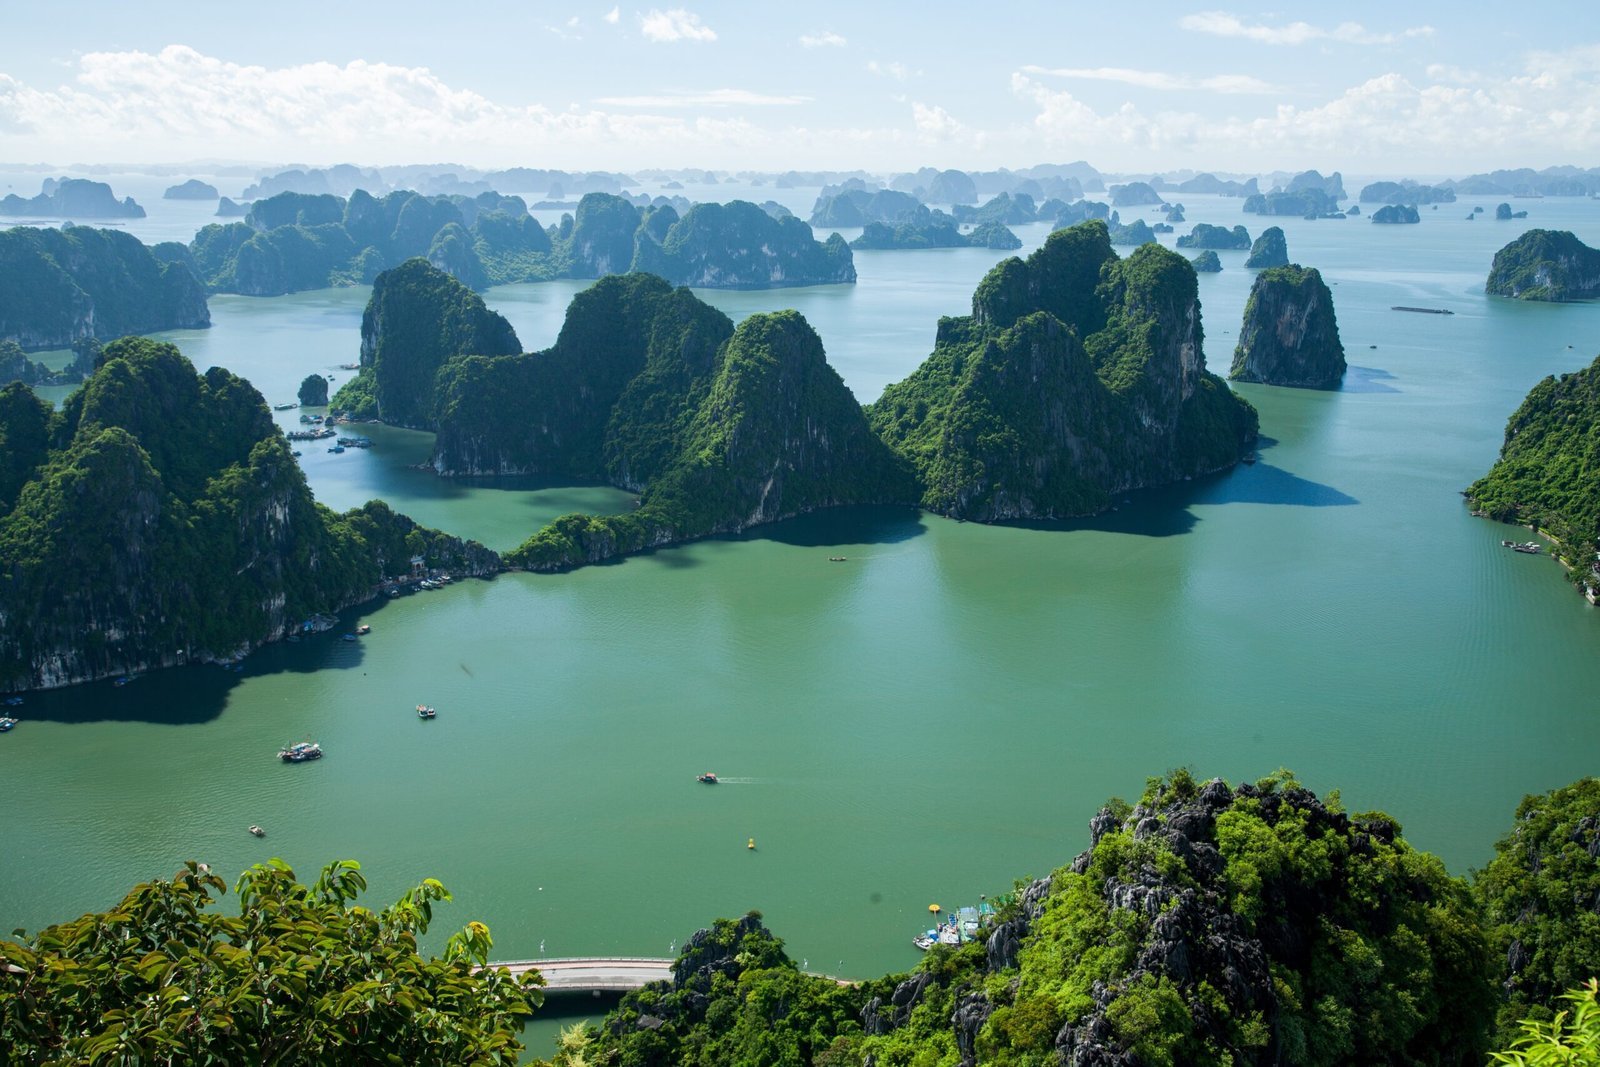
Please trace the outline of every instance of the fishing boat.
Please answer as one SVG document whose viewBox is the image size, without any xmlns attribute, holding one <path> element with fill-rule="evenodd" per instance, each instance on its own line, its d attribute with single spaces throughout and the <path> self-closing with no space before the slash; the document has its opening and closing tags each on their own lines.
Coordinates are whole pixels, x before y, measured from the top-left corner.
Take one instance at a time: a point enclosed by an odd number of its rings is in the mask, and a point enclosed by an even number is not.
<svg viewBox="0 0 1600 1067">
<path fill-rule="evenodd" d="M 289 763 L 297 763 L 320 759 L 323 754 L 319 744 L 309 742 L 298 742 L 282 750 L 278 754 L 280 759 Z"/>
<path fill-rule="evenodd" d="M 368 624 L 361 624 L 354 631 L 356 635 L 363 636 L 371 632 L 371 626 Z"/>
<path fill-rule="evenodd" d="M 11 717 L 0 717 L 0 732 L 8 732 L 20 721 Z"/>
<path fill-rule="evenodd" d="M 298 403 L 286 403 L 282 404 L 273 405 L 273 410 L 282 411 L 295 409 L 299 406 Z"/>
<path fill-rule="evenodd" d="M 913 945 L 918 949 L 925 952 L 931 949 L 934 945 L 938 943 L 937 936 L 937 931 L 929 931 L 929 932 L 918 936 L 913 939 Z"/>
<path fill-rule="evenodd" d="M 248 829 L 253 836 L 260 837 L 264 837 L 265 833 L 264 829 L 258 825 L 251 824 Z"/>
<path fill-rule="evenodd" d="M 419 718 L 426 720 L 430 720 L 436 717 L 436 709 L 432 706 L 420 704 L 416 708 Z"/>
<path fill-rule="evenodd" d="M 1441 315 L 1452 315 L 1455 313 L 1448 309 L 1444 309 L 1409 306 L 1392 306 L 1391 310 L 1406 312 Z"/>
<path fill-rule="evenodd" d="M 696 776 L 696 781 L 706 784 L 718 784 L 719 780 L 716 774 L 712 772 L 706 772 Z"/>
<path fill-rule="evenodd" d="M 847 560 L 847 557 L 843 556 L 830 556 L 828 561 L 835 562 L 843 562 Z"/>
</svg>

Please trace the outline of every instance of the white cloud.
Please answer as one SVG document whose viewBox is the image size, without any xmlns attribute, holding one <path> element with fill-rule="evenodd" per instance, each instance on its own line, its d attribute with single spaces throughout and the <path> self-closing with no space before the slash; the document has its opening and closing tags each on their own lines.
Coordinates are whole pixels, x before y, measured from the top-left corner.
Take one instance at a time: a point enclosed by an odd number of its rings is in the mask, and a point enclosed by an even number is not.
<svg viewBox="0 0 1600 1067">
<path fill-rule="evenodd" d="M 699 92 L 670 91 L 655 95 L 639 96 L 605 97 L 596 99 L 595 103 L 606 106 L 636 108 L 674 108 L 704 106 L 792 106 L 810 102 L 812 98 L 807 96 L 760 94 L 746 90 L 726 88 Z"/>
<path fill-rule="evenodd" d="M 564 40 L 582 40 L 581 34 L 577 32 L 581 27 L 581 21 L 577 15 L 568 18 L 562 26 L 548 25 L 546 29 Z"/>
<path fill-rule="evenodd" d="M 1330 30 L 1301 21 L 1275 26 L 1247 23 L 1236 16 L 1223 11 L 1208 11 L 1184 16 L 1178 23 L 1183 29 L 1225 37 L 1236 37 L 1274 45 L 1299 45 L 1315 40 L 1331 40 L 1347 43 L 1369 45 L 1394 44 L 1402 39 L 1433 35 L 1433 27 L 1426 25 L 1408 28 L 1397 33 L 1373 33 L 1354 21 L 1342 23 Z"/>
<path fill-rule="evenodd" d="M 892 78 L 901 81 L 907 80 L 911 73 L 905 65 L 897 61 L 884 64 L 876 60 L 871 60 L 866 64 L 866 68 L 869 72 L 879 76 Z"/>
<path fill-rule="evenodd" d="M 1275 92 L 1274 88 L 1266 82 L 1248 75 L 1217 75 L 1199 79 L 1163 72 L 1111 67 L 1089 68 L 1047 68 L 1030 65 L 1022 68 L 1025 73 L 1070 78 L 1116 82 L 1155 90 L 1180 91 L 1206 90 L 1226 94 L 1258 94 Z"/>
<path fill-rule="evenodd" d="M 617 25 L 620 19 L 620 7 L 614 6 L 611 10 L 603 16 L 603 20 L 609 24 L 613 25 Z"/>
<path fill-rule="evenodd" d="M 700 16 L 681 8 L 665 10 L 653 9 L 639 17 L 640 30 L 645 37 L 656 42 L 668 43 L 683 40 L 705 43 L 717 40 L 717 33 L 702 22 Z"/>
<path fill-rule="evenodd" d="M 840 35 L 831 31 L 825 31 L 820 33 L 803 35 L 799 38 L 799 43 L 805 48 L 830 47 L 843 47 L 847 45 L 847 39 Z"/>
</svg>

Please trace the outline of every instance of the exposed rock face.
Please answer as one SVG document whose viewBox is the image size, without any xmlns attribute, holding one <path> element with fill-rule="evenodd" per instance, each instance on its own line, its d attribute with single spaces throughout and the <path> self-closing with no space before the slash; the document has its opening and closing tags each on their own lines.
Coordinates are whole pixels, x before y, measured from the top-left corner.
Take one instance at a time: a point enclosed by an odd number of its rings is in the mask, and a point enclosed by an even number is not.
<svg viewBox="0 0 1600 1067">
<path fill-rule="evenodd" d="M 215 187 L 196 179 L 190 179 L 180 184 L 167 188 L 163 194 L 163 199 L 186 200 L 219 200 L 219 192 Z"/>
<path fill-rule="evenodd" d="M 362 319 L 360 375 L 369 378 L 380 418 L 393 425 L 432 428 L 435 416 L 435 385 L 438 372 L 447 360 L 460 355 L 506 355 L 520 352 L 520 344 L 507 320 L 485 306 L 480 296 L 424 260 L 413 259 L 378 276 Z"/>
<path fill-rule="evenodd" d="M 238 203 L 227 197 L 220 197 L 215 217 L 224 218 L 244 218 L 249 212 L 249 205 L 244 203 Z"/>
<path fill-rule="evenodd" d="M 171 329 L 203 328 L 211 325 L 205 294 L 192 272 L 181 262 L 162 262 L 134 236 L 118 231 L 69 226 L 58 229 L 15 228 L 0 232 L 0 339 L 16 340 L 26 351 L 61 348 L 95 337 L 106 338 Z"/>
<path fill-rule="evenodd" d="M 1152 227 L 1141 218 L 1127 224 L 1114 223 L 1108 230 L 1110 244 L 1116 246 L 1136 246 L 1155 242 L 1156 236 Z"/>
<path fill-rule="evenodd" d="M 144 218 L 147 212 L 130 197 L 117 201 L 108 184 L 82 179 L 47 179 L 40 194 L 28 200 L 11 193 L 0 200 L 0 216 L 67 219 L 71 220 L 109 218 Z"/>
<path fill-rule="evenodd" d="M 1160 194 L 1147 183 L 1136 181 L 1110 187 L 1111 203 L 1113 207 L 1135 206 L 1159 204 L 1164 202 Z"/>
<path fill-rule="evenodd" d="M 1144 245 L 1124 260 L 1117 259 L 1104 224 L 1092 222 L 1054 233 L 1027 261 L 1008 259 L 993 269 L 974 295 L 972 317 L 941 320 L 935 352 L 909 379 L 889 387 L 868 412 L 875 430 L 916 462 L 924 482 L 923 505 L 940 513 L 984 521 L 1081 515 L 1102 509 L 1114 493 L 1230 465 L 1255 437 L 1255 412 L 1205 370 L 1195 276 L 1186 259 L 1156 245 Z"/>
<path fill-rule="evenodd" d="M 1514 212 L 1508 203 L 1502 202 L 1496 206 L 1495 213 L 1495 219 L 1498 221 L 1505 221 L 1527 217 L 1527 211 Z"/>
<path fill-rule="evenodd" d="M 1525 300 L 1566 301 L 1600 298 L 1600 250 L 1588 247 L 1570 232 L 1533 229 L 1526 232 L 1496 253 L 1486 285 L 1486 292 Z"/>
<path fill-rule="evenodd" d="M 1370 221 L 1375 224 L 1415 224 L 1420 222 L 1420 215 L 1414 206 L 1390 204 L 1375 211 L 1370 217 Z"/>
<path fill-rule="evenodd" d="M 1194 257 L 1191 261 L 1197 273 L 1219 272 L 1224 268 L 1215 251 L 1205 250 Z"/>
<path fill-rule="evenodd" d="M 863 227 L 873 223 L 896 225 L 915 221 L 928 211 L 919 199 L 909 193 L 891 190 L 848 189 L 838 192 L 831 192 L 826 188 L 816 202 L 809 220 L 812 226 L 822 228 L 846 228 Z"/>
<path fill-rule="evenodd" d="M 1251 247 L 1250 254 L 1245 264 L 1246 268 L 1259 269 L 1284 266 L 1289 265 L 1289 260 L 1285 235 L 1280 227 L 1273 226 L 1264 230 Z"/>
<path fill-rule="evenodd" d="M 382 575 L 406 572 L 409 556 L 420 548 L 434 563 L 465 573 L 493 573 L 499 558 L 484 548 L 421 529 L 378 502 L 338 518 L 318 507 L 261 397 L 247 382 L 217 368 L 199 376 L 173 346 L 127 337 L 105 347 L 98 370 L 64 405 L 54 448 L 23 432 L 28 451 L 15 506 L 0 522 L 0 689 L 43 688 L 166 665 L 230 656 L 282 635 L 310 615 L 367 599 Z M 26 398 L 0 392 L 7 436 L 28 422 Z"/>
<path fill-rule="evenodd" d="M 1248 232 L 1241 224 L 1231 228 L 1201 223 L 1196 223 L 1190 234 L 1178 237 L 1176 241 L 1177 247 L 1184 248 L 1223 250 L 1244 250 L 1251 247 L 1251 240 Z"/>
<path fill-rule="evenodd" d="M 1290 265 L 1266 269 L 1257 276 L 1248 300 L 1230 375 L 1233 379 L 1276 385 L 1329 389 L 1337 387 L 1347 367 L 1339 335 L 1331 294 L 1317 270 Z"/>
<path fill-rule="evenodd" d="M 634 250 L 629 269 L 659 274 L 673 284 L 718 289 L 763 289 L 805 285 L 855 283 L 856 274 L 849 246 L 836 234 L 818 243 L 808 225 L 794 217 L 776 219 L 749 202 L 733 201 L 727 204 L 697 204 L 680 218 L 669 207 L 648 214 L 632 239 Z"/>
</svg>

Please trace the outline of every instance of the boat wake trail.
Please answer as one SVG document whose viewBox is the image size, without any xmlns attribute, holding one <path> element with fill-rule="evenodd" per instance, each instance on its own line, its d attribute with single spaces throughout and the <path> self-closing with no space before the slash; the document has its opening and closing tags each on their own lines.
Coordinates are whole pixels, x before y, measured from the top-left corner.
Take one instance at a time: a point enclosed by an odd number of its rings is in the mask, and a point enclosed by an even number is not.
<svg viewBox="0 0 1600 1067">
<path fill-rule="evenodd" d="M 758 780 L 752 777 L 725 777 L 719 776 L 717 780 L 719 784 L 757 784 Z"/>
</svg>

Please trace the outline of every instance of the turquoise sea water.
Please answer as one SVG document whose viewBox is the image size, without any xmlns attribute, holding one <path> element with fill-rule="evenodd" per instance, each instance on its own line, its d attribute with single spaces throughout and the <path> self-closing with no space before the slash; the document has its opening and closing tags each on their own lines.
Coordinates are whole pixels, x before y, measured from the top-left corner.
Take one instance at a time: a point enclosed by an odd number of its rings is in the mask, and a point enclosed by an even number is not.
<svg viewBox="0 0 1600 1067">
<path fill-rule="evenodd" d="M 811 968 L 861 976 L 911 966 L 928 902 L 967 903 L 1065 863 L 1087 842 L 1087 819 L 1108 795 L 1136 796 L 1146 777 L 1180 765 L 1238 781 L 1287 767 L 1357 810 L 1381 806 L 1460 874 L 1486 861 L 1520 797 L 1595 772 L 1600 760 L 1600 619 L 1548 561 L 1501 550 L 1505 528 L 1468 517 L 1458 493 L 1493 462 L 1507 417 L 1541 375 L 1579 369 L 1600 353 L 1600 305 L 1530 306 L 1482 295 L 1491 254 L 1527 224 L 1569 229 L 1600 246 L 1600 202 L 1529 200 L 1527 222 L 1465 221 L 1475 199 L 1425 212 L 1421 226 L 1283 219 L 1292 259 L 1321 268 L 1332 286 L 1352 371 L 1335 393 L 1240 386 L 1262 415 L 1262 462 L 1212 478 L 1133 495 L 1114 514 L 1053 526 L 984 527 L 893 508 L 837 512 L 559 576 L 509 575 L 381 604 L 349 616 L 374 628 L 359 644 L 321 639 L 259 651 L 241 676 L 200 667 L 28 696 L 21 727 L 0 739 L 8 821 L 0 842 L 0 929 L 37 926 L 108 905 L 129 885 L 196 857 L 227 873 L 281 855 L 305 875 L 338 856 L 361 859 L 380 903 L 423 876 L 438 876 L 457 894 L 440 927 L 488 921 L 500 956 L 663 954 L 713 917 L 756 908 Z M 912 370 L 930 351 L 938 315 L 965 313 L 972 289 L 998 252 L 859 253 L 857 286 L 701 295 L 734 316 L 794 306 L 818 329 L 833 363 L 863 401 Z M 311 444 L 302 459 L 318 498 L 341 509 L 378 495 L 423 521 L 506 549 L 565 510 L 625 508 L 628 496 L 607 488 L 447 482 L 412 467 L 428 454 L 427 435 L 375 427 L 373 450 L 332 455 Z M 212 330 L 169 334 L 200 367 L 221 363 L 252 379 L 271 402 L 291 400 L 301 376 L 356 361 L 363 289 L 266 299 L 214 298 Z M 1226 270 L 1200 279 L 1209 366 L 1225 373 L 1251 277 L 1240 253 L 1221 253 Z M 491 290 L 528 349 L 550 344 L 578 282 Z M 1230 199 L 1186 197 L 1189 220 L 1264 227 Z M 322 742 L 327 759 L 286 767 L 272 753 L 303 736 Z M 1391 312 L 1392 304 L 1450 307 L 1450 317 Z M 421 700 L 438 706 L 438 720 L 421 724 L 410 710 Z M 728 780 L 711 788 L 692 779 L 707 769 Z"/>
</svg>

